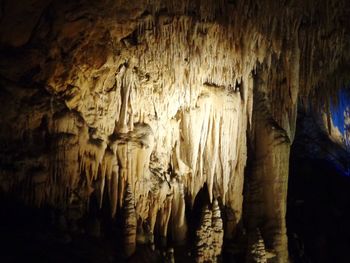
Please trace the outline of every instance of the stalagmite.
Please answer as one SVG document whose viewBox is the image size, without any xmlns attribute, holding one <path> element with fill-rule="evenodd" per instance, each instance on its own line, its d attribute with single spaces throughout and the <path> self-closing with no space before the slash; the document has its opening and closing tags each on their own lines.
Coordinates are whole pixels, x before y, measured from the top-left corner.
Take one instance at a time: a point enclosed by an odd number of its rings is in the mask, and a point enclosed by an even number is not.
<svg viewBox="0 0 350 263">
<path fill-rule="evenodd" d="M 135 252 L 136 248 L 136 237 L 137 221 L 135 209 L 134 199 L 133 194 L 129 185 L 126 188 L 124 205 L 123 212 L 123 240 L 124 252 L 126 257 L 130 257 Z"/>
<path fill-rule="evenodd" d="M 213 245 L 212 243 L 213 249 L 213 261 L 215 261 L 217 257 L 221 255 L 222 250 L 224 233 L 222 217 L 221 216 L 220 208 L 217 200 L 214 200 L 212 210 L 212 227 L 213 235 L 212 233 L 213 239 Z"/>
<path fill-rule="evenodd" d="M 249 263 L 267 263 L 267 259 L 264 241 L 262 238 L 261 234 L 259 229 L 254 230 L 256 231 L 252 230 L 252 232 L 248 234 L 247 257 L 246 262 Z"/>
<path fill-rule="evenodd" d="M 223 227 L 223 223 L 222 219 L 219 205 L 217 200 L 214 200 L 210 210 L 209 206 L 204 207 L 201 216 L 199 228 L 196 232 L 196 246 L 195 248 L 196 262 L 217 262 L 222 250 L 224 233 Z"/>
<path fill-rule="evenodd" d="M 213 253 L 212 246 L 213 239 L 212 234 L 212 212 L 207 205 L 203 210 L 202 212 L 199 229 L 196 232 L 195 255 L 195 259 L 197 263 L 211 261 Z"/>
<path fill-rule="evenodd" d="M 174 250 L 173 248 L 169 248 L 166 253 L 166 258 L 165 263 L 175 263 Z"/>
</svg>

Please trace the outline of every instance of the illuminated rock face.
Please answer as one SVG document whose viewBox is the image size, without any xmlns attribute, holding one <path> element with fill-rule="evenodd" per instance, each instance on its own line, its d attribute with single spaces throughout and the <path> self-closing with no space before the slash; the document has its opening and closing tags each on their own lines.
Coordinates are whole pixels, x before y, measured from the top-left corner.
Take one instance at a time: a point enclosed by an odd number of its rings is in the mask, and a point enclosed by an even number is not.
<svg viewBox="0 0 350 263">
<path fill-rule="evenodd" d="M 237 232 L 237 225 L 242 219 L 244 171 L 247 157 L 247 133 L 250 137 L 252 152 L 252 168 L 247 180 L 247 189 L 245 193 L 248 235 L 258 227 L 266 238 L 265 245 L 277 255 L 270 262 L 288 262 L 286 229 L 285 222 L 289 148 L 294 136 L 298 93 L 306 96 L 323 75 L 336 69 L 344 55 L 345 31 L 336 32 L 329 38 L 321 41 L 317 36 L 330 33 L 323 19 L 312 22 L 320 25 L 316 28 L 303 19 L 299 9 L 313 11 L 313 5 L 300 2 L 295 6 L 268 1 L 256 5 L 250 2 L 210 1 L 194 4 L 189 1 L 139 1 L 133 0 L 74 4 L 55 1 L 48 7 L 38 1 L 21 9 L 6 6 L 0 32 L 4 32 L 0 40 L 3 45 L 12 47 L 1 61 L 2 105 L 4 115 L 0 122 L 2 164 L 0 174 L 0 190 L 9 193 L 14 193 L 30 204 L 40 206 L 47 203 L 65 209 L 79 205 L 81 214 L 87 213 L 89 199 L 93 196 L 97 198 L 101 208 L 106 201 L 114 218 L 123 207 L 126 229 L 124 235 L 126 255 L 134 254 L 136 241 L 152 243 L 156 231 L 166 247 L 168 232 L 175 243 L 184 245 L 189 231 L 185 211 L 190 210 L 199 191 L 206 186 L 209 200 L 200 225 L 197 241 L 213 247 L 211 256 L 201 251 L 202 244 L 198 245 L 197 262 L 215 260 L 220 254 L 224 237 L 220 228 L 230 230 L 224 235 L 231 239 Z M 6 12 L 13 12 L 24 19 L 18 22 L 26 33 L 5 31 L 7 24 L 11 24 Z M 342 11 L 346 1 L 340 1 L 323 11 L 329 17 Z M 313 70 L 320 57 L 330 61 L 322 64 L 317 72 Z M 231 211 L 225 228 L 222 222 L 226 215 L 223 211 Z M 36 25 L 26 22 L 31 15 L 38 21 Z M 210 236 L 203 239 L 201 231 Z"/>
</svg>

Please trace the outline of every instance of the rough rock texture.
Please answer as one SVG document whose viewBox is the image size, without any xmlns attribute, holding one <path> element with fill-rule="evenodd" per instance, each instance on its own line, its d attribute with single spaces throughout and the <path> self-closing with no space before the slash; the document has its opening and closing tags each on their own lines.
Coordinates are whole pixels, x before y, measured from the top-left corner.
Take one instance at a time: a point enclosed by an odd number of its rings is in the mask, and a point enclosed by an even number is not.
<svg viewBox="0 0 350 263">
<path fill-rule="evenodd" d="M 216 262 L 218 257 L 221 255 L 223 242 L 223 223 L 219 206 L 217 200 L 214 201 L 211 208 L 207 206 L 203 209 L 200 221 L 199 228 L 196 232 L 195 253 L 196 262 Z"/>
<path fill-rule="evenodd" d="M 212 212 L 209 208 L 208 206 L 207 206 L 203 209 L 199 228 L 196 232 L 196 236 L 195 253 L 196 262 L 207 262 L 212 260 L 213 254 L 213 249 L 212 245 L 213 241 L 212 232 Z"/>
<path fill-rule="evenodd" d="M 213 249 L 213 261 L 216 261 L 216 258 L 220 256 L 222 251 L 224 232 L 223 227 L 223 223 L 219 206 L 217 201 L 216 199 L 213 203 L 212 212 L 212 228 L 213 234 L 212 232 L 213 239 L 212 243 Z"/>
<path fill-rule="evenodd" d="M 133 194 L 131 191 L 129 185 L 126 189 L 124 206 L 123 213 L 123 222 L 124 230 L 123 234 L 124 252 L 127 258 L 128 257 L 130 256 L 135 252 L 136 248 L 136 235 L 137 221 L 136 217 L 135 206 L 133 198 Z"/>
<path fill-rule="evenodd" d="M 265 246 L 259 229 L 254 230 L 256 231 L 250 233 L 248 237 L 248 241 L 247 258 L 246 262 L 251 263 L 266 263 L 267 261 Z"/>
<path fill-rule="evenodd" d="M 230 214 L 227 237 L 232 237 L 242 217 L 244 170 L 247 158 L 247 132 L 251 143 L 249 145 L 252 168 L 247 177 L 246 208 L 248 232 L 259 227 L 265 238 L 265 245 L 277 253 L 272 262 L 288 262 L 288 256 L 285 220 L 289 149 L 294 136 L 298 99 L 313 95 L 315 100 L 334 93 L 328 84 L 342 81 L 341 71 L 348 62 L 349 29 L 346 23 L 349 12 L 349 3 L 345 0 L 323 0 L 322 4 L 309 1 L 227 1 L 171 1 L 115 0 L 93 1 L 45 1 L 27 0 L 20 4 L 15 1 L 5 0 L 1 2 L 0 25 L 0 97 L 2 116 L 0 123 L 1 162 L 0 179 L 0 191 L 21 197 L 26 203 L 40 207 L 47 204 L 69 211 L 75 209 L 78 217 L 87 212 L 90 198 L 97 197 L 100 207 L 107 201 L 113 218 L 122 207 L 127 184 L 134 199 L 138 232 L 158 233 L 165 243 L 169 231 L 173 240 L 180 243 L 186 239 L 187 228 L 185 209 L 190 210 L 199 191 L 206 185 L 210 203 L 217 198 Z M 208 220 L 203 220 L 203 230 L 212 225 L 208 210 Z M 214 227 L 218 228 L 221 223 L 215 220 Z"/>
</svg>

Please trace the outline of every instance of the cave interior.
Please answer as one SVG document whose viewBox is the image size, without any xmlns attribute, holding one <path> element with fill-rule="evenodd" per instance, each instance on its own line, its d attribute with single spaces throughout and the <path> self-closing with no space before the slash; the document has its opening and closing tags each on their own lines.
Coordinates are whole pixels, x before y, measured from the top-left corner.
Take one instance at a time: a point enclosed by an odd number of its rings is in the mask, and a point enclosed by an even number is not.
<svg viewBox="0 0 350 263">
<path fill-rule="evenodd" d="M 349 263 L 350 258 L 350 2 L 346 0 L 147 0 L 0 0 L 0 262 L 87 263 L 142 262 L 325 263 Z"/>
</svg>

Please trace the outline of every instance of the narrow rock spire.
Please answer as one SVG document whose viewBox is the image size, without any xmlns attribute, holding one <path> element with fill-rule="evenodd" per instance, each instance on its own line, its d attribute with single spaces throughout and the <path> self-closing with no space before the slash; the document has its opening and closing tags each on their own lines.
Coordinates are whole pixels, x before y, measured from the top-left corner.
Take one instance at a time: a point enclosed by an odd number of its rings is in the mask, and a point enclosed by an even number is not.
<svg viewBox="0 0 350 263">
<path fill-rule="evenodd" d="M 123 240 L 124 252 L 126 257 L 129 257 L 135 252 L 136 248 L 136 238 L 137 222 L 135 208 L 134 199 L 133 194 L 129 185 L 127 185 L 124 202 L 123 211 Z"/>
</svg>

